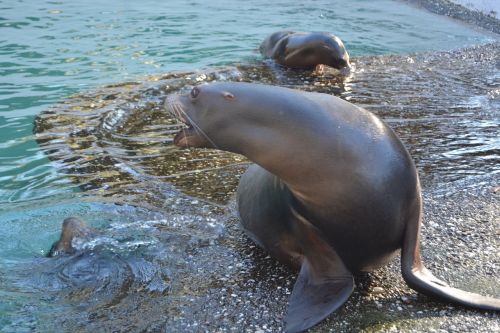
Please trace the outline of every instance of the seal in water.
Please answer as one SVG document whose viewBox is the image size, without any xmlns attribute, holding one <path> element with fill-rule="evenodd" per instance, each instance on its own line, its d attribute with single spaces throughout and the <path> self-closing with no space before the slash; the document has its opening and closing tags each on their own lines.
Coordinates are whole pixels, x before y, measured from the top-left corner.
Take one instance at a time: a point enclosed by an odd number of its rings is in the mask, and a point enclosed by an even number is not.
<svg viewBox="0 0 500 333">
<path fill-rule="evenodd" d="M 353 273 L 373 270 L 386 264 L 401 249 L 402 274 L 408 285 L 419 292 L 446 301 L 478 309 L 500 310 L 500 300 L 452 288 L 432 275 L 423 265 L 419 249 L 419 233 L 422 216 L 422 200 L 418 174 L 410 155 L 394 132 L 380 119 L 368 111 L 330 95 L 248 83 L 215 83 L 194 87 L 188 95 L 169 95 L 166 100 L 166 109 L 188 127 L 175 134 L 174 143 L 180 147 L 196 147 L 215 148 L 245 155 L 256 164 L 251 165 L 241 178 L 237 193 L 241 224 L 251 238 L 275 257 L 301 269 L 289 302 L 286 324 L 286 332 L 297 332 L 310 328 L 341 306 L 349 297 L 354 288 Z"/>
<path fill-rule="evenodd" d="M 73 254 L 76 250 L 73 244 L 73 240 L 77 238 L 82 239 L 87 239 L 91 237 L 95 236 L 96 232 L 93 228 L 89 227 L 85 222 L 78 218 L 74 217 L 68 217 L 63 221 L 61 235 L 58 241 L 54 242 L 47 256 L 50 257 L 54 257 L 63 254 Z"/>
<path fill-rule="evenodd" d="M 334 35 L 326 32 L 314 32 L 308 33 L 302 32 L 280 31 L 274 33 L 269 36 L 261 43 L 260 48 L 261 53 L 266 57 L 274 59 L 279 64 L 290 68 L 305 69 L 311 69 L 319 65 L 326 65 L 342 71 L 345 75 L 350 69 L 349 56 L 342 41 Z"/>
</svg>

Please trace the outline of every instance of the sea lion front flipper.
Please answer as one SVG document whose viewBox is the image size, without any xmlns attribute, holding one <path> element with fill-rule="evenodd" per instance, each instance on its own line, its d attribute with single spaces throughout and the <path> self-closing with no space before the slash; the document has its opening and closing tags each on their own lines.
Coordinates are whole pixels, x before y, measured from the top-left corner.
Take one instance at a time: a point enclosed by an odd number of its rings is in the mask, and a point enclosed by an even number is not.
<svg viewBox="0 0 500 333">
<path fill-rule="evenodd" d="M 286 320 L 286 332 L 290 333 L 303 331 L 318 323 L 341 306 L 350 296 L 354 288 L 354 281 L 352 273 L 348 270 L 337 253 L 320 235 L 319 230 L 294 210 L 292 210 L 295 220 L 296 234 L 303 246 L 303 257 L 301 269 L 290 298 Z"/>
<path fill-rule="evenodd" d="M 340 274 L 335 276 L 317 276 L 320 272 L 316 272 L 307 259 L 304 259 L 299 276 L 294 286 L 292 294 L 289 302 L 288 311 L 286 318 L 286 332 L 290 333 L 303 331 L 318 323 L 341 306 L 350 296 L 354 288 L 354 282 L 351 274 L 347 275 Z M 329 266 L 329 270 L 334 269 Z"/>
</svg>

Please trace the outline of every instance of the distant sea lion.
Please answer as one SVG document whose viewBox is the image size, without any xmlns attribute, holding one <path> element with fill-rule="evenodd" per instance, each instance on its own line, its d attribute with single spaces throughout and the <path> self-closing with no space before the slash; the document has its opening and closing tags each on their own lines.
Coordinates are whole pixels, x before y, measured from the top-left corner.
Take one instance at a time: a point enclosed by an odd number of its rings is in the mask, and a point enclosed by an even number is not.
<svg viewBox="0 0 500 333">
<path fill-rule="evenodd" d="M 96 230 L 88 226 L 85 222 L 78 218 L 74 217 L 68 217 L 63 221 L 61 234 L 59 240 L 54 243 L 48 253 L 47 257 L 52 257 L 57 256 L 61 254 L 73 254 L 76 250 L 74 246 L 73 241 L 78 238 L 79 239 L 85 240 L 95 236 L 97 232 Z"/>
<path fill-rule="evenodd" d="M 342 41 L 335 35 L 325 32 L 312 32 L 308 33 L 302 32 L 280 31 L 274 33 L 269 36 L 261 43 L 260 48 L 261 53 L 266 57 L 273 59 L 279 64 L 287 67 L 301 69 L 310 69 L 314 68 L 318 65 L 325 65 L 342 71 L 344 74 L 348 72 L 350 67 L 349 56 Z"/>
<path fill-rule="evenodd" d="M 237 198 L 242 226 L 251 238 L 275 257 L 301 269 L 289 302 L 286 324 L 286 332 L 298 332 L 310 328 L 341 306 L 349 297 L 354 287 L 353 274 L 372 270 L 387 264 L 402 248 L 401 263 L 403 277 L 410 287 L 424 294 L 446 301 L 479 309 L 500 310 L 500 300 L 452 288 L 432 275 L 423 265 L 419 249 L 419 233 L 422 216 L 422 200 L 418 174 L 410 155 L 394 132 L 380 119 L 368 111 L 330 95 L 248 83 L 215 83 L 194 87 L 188 95 L 169 95 L 166 100 L 166 109 L 188 127 L 175 134 L 174 143 L 180 147 L 216 148 L 244 155 L 254 162 L 241 178 L 237 193 Z"/>
</svg>

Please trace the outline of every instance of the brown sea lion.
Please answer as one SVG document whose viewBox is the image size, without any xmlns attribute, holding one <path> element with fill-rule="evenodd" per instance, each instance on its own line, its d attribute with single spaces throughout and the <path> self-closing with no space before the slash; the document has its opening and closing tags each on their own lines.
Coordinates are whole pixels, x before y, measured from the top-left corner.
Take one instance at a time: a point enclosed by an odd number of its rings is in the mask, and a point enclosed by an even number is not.
<svg viewBox="0 0 500 333">
<path fill-rule="evenodd" d="M 349 56 L 342 41 L 335 35 L 325 32 L 302 32 L 281 31 L 273 33 L 269 36 L 261 43 L 260 48 L 261 53 L 266 57 L 273 59 L 279 64 L 287 67 L 301 69 L 312 69 L 319 65 L 326 65 L 341 71 L 342 74 L 348 74 L 350 66 Z"/>
<path fill-rule="evenodd" d="M 73 243 L 74 239 L 80 239 L 85 240 L 95 236 L 98 232 L 96 230 L 88 226 L 85 222 L 78 218 L 74 217 L 68 217 L 63 221 L 61 234 L 58 241 L 54 242 L 47 256 L 52 257 L 57 256 L 61 254 L 73 254 L 76 250 Z"/>
<path fill-rule="evenodd" d="M 254 162 L 241 178 L 237 194 L 241 224 L 251 238 L 278 259 L 301 269 L 290 299 L 286 321 L 286 332 L 297 332 L 310 328 L 341 306 L 347 300 L 354 288 L 353 273 L 370 271 L 387 264 L 401 249 L 402 274 L 408 285 L 419 292 L 445 301 L 479 309 L 500 310 L 500 300 L 453 288 L 433 276 L 423 265 L 419 249 L 419 233 L 422 216 L 422 200 L 418 174 L 411 157 L 396 134 L 380 119 L 370 112 L 336 97 L 325 94 L 298 91 L 286 88 L 246 83 L 215 83 L 194 87 L 188 95 L 169 95 L 166 101 L 167 110 L 188 126 L 175 136 L 174 143 L 180 147 L 196 147 L 215 148 L 244 155 Z"/>
</svg>

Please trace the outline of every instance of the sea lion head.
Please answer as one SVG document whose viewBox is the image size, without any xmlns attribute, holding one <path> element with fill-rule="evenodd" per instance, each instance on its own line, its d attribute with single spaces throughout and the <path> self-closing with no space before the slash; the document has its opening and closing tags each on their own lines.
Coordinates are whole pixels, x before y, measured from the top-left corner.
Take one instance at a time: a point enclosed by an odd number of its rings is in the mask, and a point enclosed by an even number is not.
<svg viewBox="0 0 500 333">
<path fill-rule="evenodd" d="M 54 243 L 48 253 L 48 257 L 53 257 L 57 256 L 61 254 L 71 254 L 76 252 L 73 242 L 76 239 L 80 239 L 84 240 L 92 237 L 96 235 L 96 230 L 90 227 L 82 220 L 76 217 L 68 217 L 63 221 L 61 234 L 59 240 Z"/>
<path fill-rule="evenodd" d="M 167 97 L 165 103 L 165 109 L 186 126 L 175 135 L 174 144 L 179 147 L 206 148 L 214 148 L 244 154 L 245 150 L 258 145 L 262 148 L 267 144 L 272 142 L 280 134 L 276 127 L 285 126 L 293 118 L 285 116 L 297 108 L 297 103 L 289 100 L 281 95 L 288 91 L 283 88 L 273 87 L 273 90 L 263 85 L 235 82 L 219 82 L 195 86 L 186 94 L 172 94 Z M 298 112 L 300 117 L 305 117 Z"/>
<path fill-rule="evenodd" d="M 174 137 L 174 144 L 179 147 L 206 148 L 218 148 L 218 146 L 214 141 L 214 137 L 218 137 L 217 132 L 223 130 L 227 125 L 224 120 L 222 115 L 227 108 L 232 108 L 231 101 L 235 99 L 234 94 L 223 89 L 213 89 L 212 85 L 201 85 L 193 87 L 187 94 L 172 94 L 167 97 L 165 103 L 165 107 L 174 117 L 185 125 Z"/>
<path fill-rule="evenodd" d="M 312 68 L 320 64 L 329 66 L 338 70 L 346 70 L 350 68 L 350 57 L 341 39 L 336 36 L 329 33 L 320 33 L 300 34 L 298 33 L 296 37 L 292 36 L 287 39 L 281 62 L 292 68 Z"/>
</svg>

